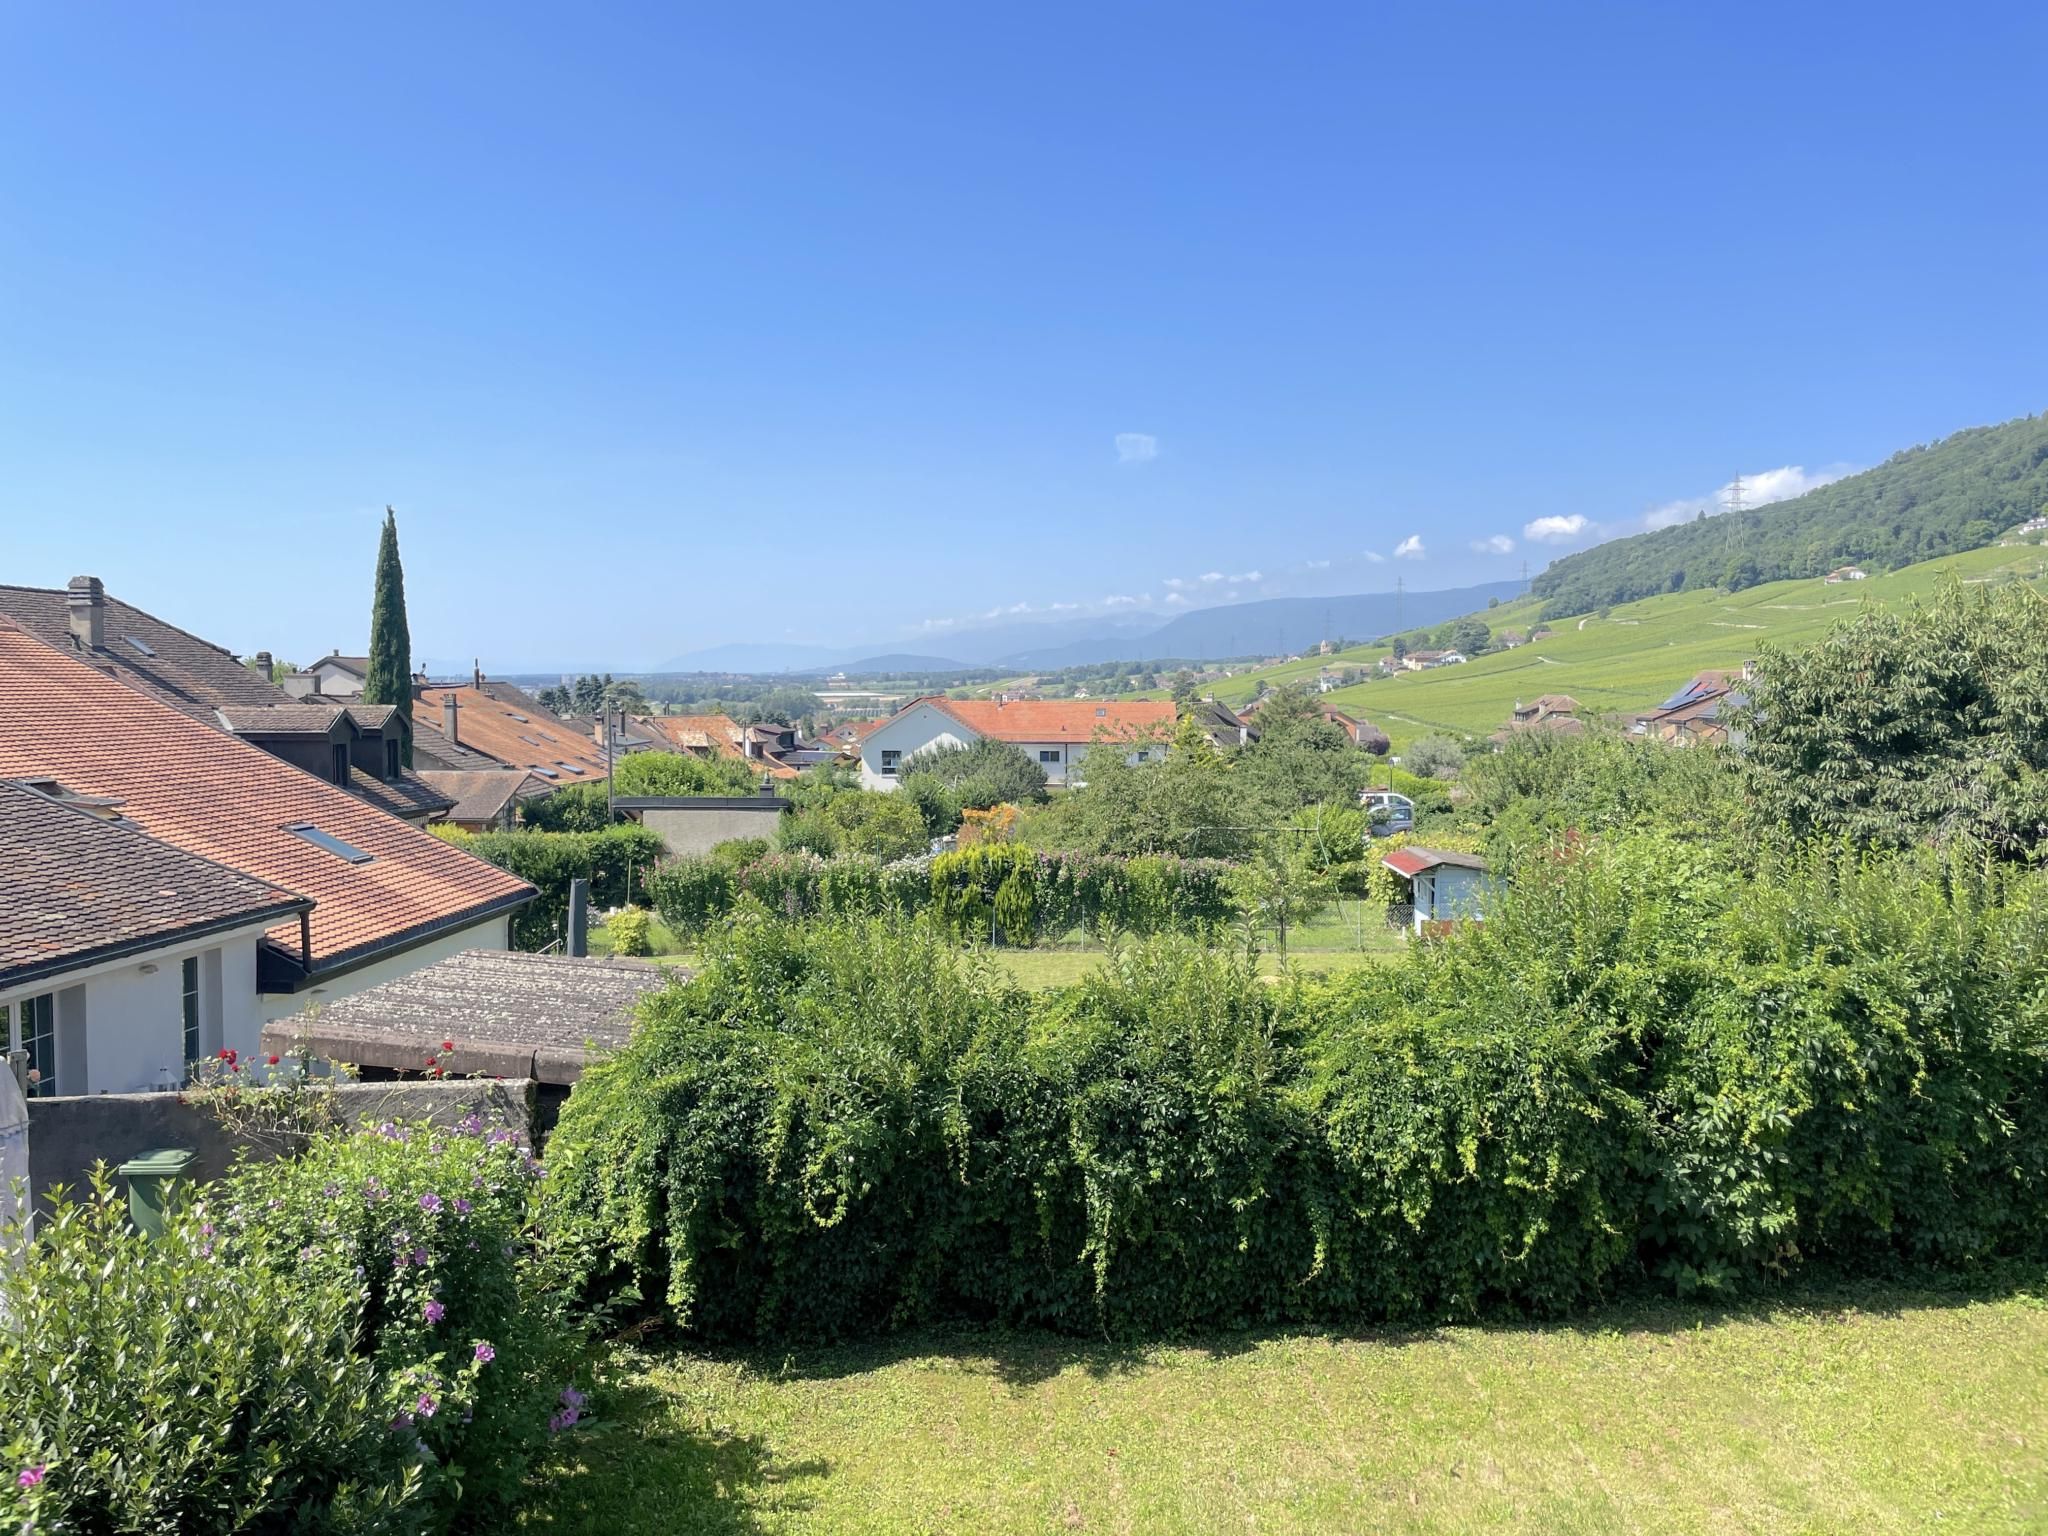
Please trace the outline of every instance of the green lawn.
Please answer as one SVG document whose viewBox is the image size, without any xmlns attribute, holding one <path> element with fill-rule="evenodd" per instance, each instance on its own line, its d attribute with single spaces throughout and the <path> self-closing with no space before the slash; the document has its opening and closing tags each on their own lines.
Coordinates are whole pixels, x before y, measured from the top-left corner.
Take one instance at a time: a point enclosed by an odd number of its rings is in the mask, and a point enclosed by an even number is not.
<svg viewBox="0 0 2048 1536">
<path fill-rule="evenodd" d="M 1977 1301 L 1877 1292 L 1839 1301 L 1728 1314 L 1671 1306 L 1610 1312 L 1578 1326 L 1439 1329 L 1411 1335 L 1225 1337 L 1199 1346 L 1132 1350 L 1040 1336 L 928 1333 L 864 1348 L 713 1357 L 682 1353 L 629 1360 L 589 1430 L 575 1432 L 522 1524 L 526 1530 L 601 1533 L 1473 1532 L 1844 1533 L 2048 1530 L 2048 1306 L 2027 1295 Z"/>
<path fill-rule="evenodd" d="M 1340 970 L 1400 952 L 1406 942 L 1402 932 L 1389 928 L 1359 903 L 1345 901 L 1312 924 L 1291 933 L 1288 960 L 1300 969 L 1324 973 Z M 1049 988 L 1070 984 L 1096 968 L 1104 957 L 1100 946 L 1074 942 L 1028 950 L 995 949 L 994 957 L 1026 987 Z M 650 941 L 656 957 L 688 964 L 694 960 L 692 949 L 657 918 L 650 924 Z M 1262 972 L 1277 975 L 1283 962 L 1273 947 L 1273 935 L 1263 937 Z M 610 954 L 609 935 L 600 924 L 591 930 L 590 950 L 593 955 Z"/>
</svg>

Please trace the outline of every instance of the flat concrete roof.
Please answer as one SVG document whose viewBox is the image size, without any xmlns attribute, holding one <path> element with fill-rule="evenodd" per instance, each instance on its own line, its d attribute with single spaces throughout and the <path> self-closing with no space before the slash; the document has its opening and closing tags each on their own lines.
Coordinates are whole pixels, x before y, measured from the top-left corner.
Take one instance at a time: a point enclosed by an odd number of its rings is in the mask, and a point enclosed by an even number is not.
<svg viewBox="0 0 2048 1536">
<path fill-rule="evenodd" d="M 281 1054 L 308 1047 L 316 1055 L 365 1067 L 424 1074 L 428 1055 L 442 1056 L 442 1068 L 451 1076 L 487 1075 L 560 1084 L 575 1083 L 589 1059 L 626 1043 L 638 1001 L 689 972 L 641 960 L 477 950 L 460 953 L 415 972 L 325 1005 L 311 1018 L 283 1018 L 264 1027 L 264 1050 Z M 443 1041 L 454 1041 L 453 1054 L 442 1053 Z"/>
</svg>

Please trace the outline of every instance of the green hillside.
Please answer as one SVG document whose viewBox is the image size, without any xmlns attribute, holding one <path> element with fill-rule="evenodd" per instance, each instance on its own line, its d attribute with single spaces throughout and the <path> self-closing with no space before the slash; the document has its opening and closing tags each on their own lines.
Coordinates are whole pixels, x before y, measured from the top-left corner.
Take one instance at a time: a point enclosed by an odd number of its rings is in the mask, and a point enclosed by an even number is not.
<svg viewBox="0 0 2048 1536">
<path fill-rule="evenodd" d="M 1773 582 L 1732 594 L 1713 590 L 1671 594 L 1612 608 L 1605 617 L 1586 614 L 1552 621 L 1554 633 L 1539 642 L 1456 666 L 1418 673 L 1400 673 L 1324 694 L 1325 701 L 1371 719 L 1389 734 L 1397 753 L 1419 736 L 1441 733 L 1480 737 L 1504 725 L 1516 702 L 1546 693 L 1570 694 L 1592 711 L 1623 713 L 1652 707 L 1700 669 L 1738 667 L 1764 643 L 1797 644 L 1814 639 L 1866 602 L 1886 603 L 1931 593 L 1944 572 L 1954 572 L 1967 582 L 2041 578 L 2048 573 L 2048 550 L 2033 544 L 1976 550 L 1854 583 L 1829 585 L 1818 579 Z M 1365 665 L 1388 653 L 1385 647 L 1360 647 L 1333 657 L 1306 659 L 1242 674 L 1214 691 L 1226 703 L 1246 703 L 1264 682 L 1273 686 L 1311 683 L 1323 665 Z M 1480 614 L 1495 630 L 1525 626 L 1537 610 L 1533 599 Z"/>
<path fill-rule="evenodd" d="M 1902 452 L 1877 467 L 1788 501 L 1748 512 L 1707 517 L 1597 546 L 1554 562 L 1531 583 L 1550 615 L 1578 614 L 1663 593 L 1724 588 L 1741 591 L 1769 581 L 1818 576 L 1846 562 L 1887 570 L 1987 546 L 2003 531 L 2048 509 L 2048 414 L 1958 432 L 1932 444 Z"/>
</svg>

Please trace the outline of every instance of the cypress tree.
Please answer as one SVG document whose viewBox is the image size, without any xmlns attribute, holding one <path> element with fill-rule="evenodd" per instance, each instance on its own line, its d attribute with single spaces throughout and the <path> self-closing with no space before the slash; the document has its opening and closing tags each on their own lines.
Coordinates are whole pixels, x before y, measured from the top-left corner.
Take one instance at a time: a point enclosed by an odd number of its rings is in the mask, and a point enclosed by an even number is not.
<svg viewBox="0 0 2048 1536">
<path fill-rule="evenodd" d="M 364 703 L 396 705 L 406 724 L 402 748 L 404 766 L 412 766 L 411 728 L 413 712 L 409 633 L 394 511 L 389 506 L 380 541 L 376 566 L 367 669 L 362 695 Z"/>
</svg>

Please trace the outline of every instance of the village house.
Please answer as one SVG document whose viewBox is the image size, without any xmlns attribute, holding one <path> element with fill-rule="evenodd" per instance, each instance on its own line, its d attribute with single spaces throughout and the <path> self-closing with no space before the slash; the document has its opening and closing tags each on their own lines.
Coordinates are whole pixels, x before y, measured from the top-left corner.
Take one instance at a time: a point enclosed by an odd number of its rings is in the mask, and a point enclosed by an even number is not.
<svg viewBox="0 0 2048 1536">
<path fill-rule="evenodd" d="M 318 697 L 342 699 L 360 698 L 367 678 L 369 658 L 365 656 L 343 656 L 338 649 L 297 671 L 285 674 L 279 686 L 295 698 Z"/>
<path fill-rule="evenodd" d="M 785 756 L 800 751 L 795 728 L 778 724 L 741 725 L 722 713 L 693 715 L 664 715 L 641 717 L 637 723 L 660 738 L 668 750 L 679 751 L 708 760 L 750 761 L 765 776 L 783 781 L 797 777 L 801 765 L 783 761 Z"/>
<path fill-rule="evenodd" d="M 103 801 L 65 796 L 57 782 L 0 781 L 0 861 L 9 873 L 0 883 L 0 1046 L 23 1055 L 31 1096 L 117 1093 L 178 1087 L 194 1061 L 230 1046 L 254 1050 L 261 1024 L 256 984 L 257 952 L 267 930 L 311 912 L 313 901 L 155 839 Z"/>
<path fill-rule="evenodd" d="M 448 770 L 425 770 L 420 776 L 454 803 L 443 819 L 464 831 L 479 832 L 515 829 L 522 807 L 550 796 L 557 786 L 528 769 L 494 767 L 486 769 Z"/>
<path fill-rule="evenodd" d="M 255 1036 L 230 1020 L 276 1018 L 412 970 L 459 949 L 507 947 L 510 914 L 534 897 L 533 887 L 242 739 L 201 722 L 77 657 L 65 655 L 9 620 L 0 620 L 0 779 L 29 783 L 47 797 L 91 810 L 187 855 L 202 859 L 306 905 L 266 927 L 254 948 L 254 964 L 221 981 L 223 1046 L 251 1050 Z M 225 989 L 256 993 L 253 1015 L 243 1001 L 229 1008 Z M 60 1031 L 57 1070 L 69 1092 Z"/>
<path fill-rule="evenodd" d="M 1508 724 L 1489 738 L 1497 747 L 1515 735 L 1533 731 L 1570 736 L 1582 735 L 1586 728 L 1583 708 L 1577 700 L 1567 695 L 1545 694 L 1525 703 L 1518 700 L 1514 706 Z"/>
<path fill-rule="evenodd" d="M 1673 745 L 1730 744 L 1740 747 L 1744 741 L 1737 717 L 1748 701 L 1739 686 L 1749 678 L 1752 669 L 1747 664 L 1742 669 L 1701 671 L 1653 710 L 1632 717 L 1631 733 Z"/>
<path fill-rule="evenodd" d="M 862 738 L 860 776 L 863 787 L 892 791 L 918 752 L 949 745 L 965 746 L 984 738 L 1015 744 L 1044 769 L 1050 786 L 1073 784 L 1092 745 L 1100 738 L 1122 745 L 1126 760 L 1137 764 L 1163 756 L 1176 719 L 1173 703 L 1164 700 L 1003 702 L 994 700 L 950 700 L 938 695 L 913 700 Z"/>
<path fill-rule="evenodd" d="M 1857 566 L 1843 566 L 1830 571 L 1824 578 L 1825 584 L 1837 584 L 1850 581 L 1861 581 L 1867 579 L 1867 572 Z"/>
<path fill-rule="evenodd" d="M 0 586 L 0 613 L 40 640 L 205 725 L 235 735 L 403 820 L 420 826 L 448 811 L 451 802 L 403 764 L 408 725 L 393 706 L 296 699 L 270 681 L 271 658 L 261 652 L 246 666 L 229 651 L 108 596 L 98 578 L 81 575 L 62 590 Z"/>
<path fill-rule="evenodd" d="M 1407 652 L 1401 663 L 1406 670 L 1413 671 L 1431 670 L 1442 666 L 1464 664 L 1468 658 L 1454 650 L 1421 649 Z"/>
<path fill-rule="evenodd" d="M 1210 746 L 1220 749 L 1234 748 L 1256 742 L 1260 734 L 1252 720 L 1252 709 L 1240 713 L 1212 698 L 1204 697 L 1190 711 Z"/>
</svg>

